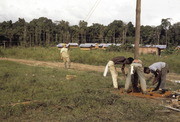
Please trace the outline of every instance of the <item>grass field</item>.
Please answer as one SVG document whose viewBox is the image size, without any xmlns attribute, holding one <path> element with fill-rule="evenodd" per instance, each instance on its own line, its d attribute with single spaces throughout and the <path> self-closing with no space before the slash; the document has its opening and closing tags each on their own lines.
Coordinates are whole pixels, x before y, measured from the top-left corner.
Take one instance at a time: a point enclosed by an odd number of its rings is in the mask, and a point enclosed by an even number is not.
<svg viewBox="0 0 180 122">
<path fill-rule="evenodd" d="M 5 48 L 0 48 L 0 57 L 7 57 L 24 59 L 28 59 L 44 61 L 47 61 L 58 62 L 63 60 L 60 60 L 59 51 L 56 47 L 48 47 L 44 48 L 40 47 L 36 47 L 28 48 L 19 47 L 15 48 L 9 48 L 3 49 Z M 110 52 L 103 50 L 99 50 L 83 51 L 78 48 L 79 49 L 70 49 L 71 61 L 74 62 L 87 64 L 96 65 L 101 65 L 105 66 L 108 61 L 114 57 L 117 56 L 133 57 L 134 53 L 132 52 L 123 51 L 121 52 Z M 140 58 L 143 62 L 144 66 L 148 66 L 155 62 L 159 61 L 163 61 L 169 64 L 170 70 L 170 72 L 179 73 L 180 73 L 180 64 L 179 62 L 180 56 L 179 52 L 176 52 L 168 55 L 163 53 L 161 57 L 154 55 L 148 54 L 150 55 L 141 55 Z"/>
<path fill-rule="evenodd" d="M 178 121 L 178 113 L 173 112 L 169 113 L 162 113 L 157 111 L 165 109 L 159 105 L 161 102 L 156 100 L 150 99 L 146 99 L 123 95 L 114 94 L 110 75 L 106 78 L 102 77 L 102 73 L 92 72 L 88 72 L 69 70 L 48 68 L 42 67 L 36 67 L 28 66 L 8 61 L 0 61 L 0 97 L 1 95 L 0 104 L 0 121 L 90 121 L 88 122 L 97 121 Z M 67 80 L 65 75 L 76 75 L 77 77 L 72 80 Z M 168 83 L 168 86 L 174 88 L 172 89 L 177 89 L 178 86 L 174 86 L 172 83 Z M 124 81 L 121 81 L 120 84 L 124 86 Z"/>
<path fill-rule="evenodd" d="M 87 122 L 98 121 L 167 121 L 178 121 L 179 113 L 173 111 L 164 113 L 165 108 L 161 106 L 163 100 L 149 99 L 134 97 L 133 96 L 116 94 L 113 88 L 110 74 L 106 77 L 102 77 L 102 73 L 98 72 L 86 71 L 66 70 L 62 68 L 51 68 L 35 66 L 30 66 L 8 61 L 0 61 L 0 121 L 60 121 L 64 122 L 71 121 L 83 121 Z M 59 51 L 55 47 L 47 48 L 35 47 L 37 48 L 12 48 L 6 49 L 0 48 L 0 57 L 5 57 L 27 59 L 45 61 L 59 62 Z M 102 50 L 82 51 L 78 49 L 72 49 L 70 52 L 72 62 L 76 62 L 81 63 L 95 65 L 101 65 L 105 66 L 108 60 L 116 56 L 127 56 L 125 57 L 133 56 L 133 52 L 109 52 Z M 171 55 L 162 55 L 162 57 L 158 57 L 153 55 L 144 55 L 139 57 L 144 63 L 144 65 L 149 65 L 156 61 L 164 61 L 168 63 L 171 69 L 170 71 L 176 73 L 180 73 L 180 65 L 179 61 L 180 57 L 178 53 L 175 53 Z M 168 89 L 176 90 L 180 88 L 180 85 L 169 82 L 168 81 L 167 86 Z M 66 75 L 74 75 L 77 77 L 71 80 L 66 79 Z M 119 80 L 120 87 L 124 87 L 125 81 L 123 80 Z"/>
</svg>

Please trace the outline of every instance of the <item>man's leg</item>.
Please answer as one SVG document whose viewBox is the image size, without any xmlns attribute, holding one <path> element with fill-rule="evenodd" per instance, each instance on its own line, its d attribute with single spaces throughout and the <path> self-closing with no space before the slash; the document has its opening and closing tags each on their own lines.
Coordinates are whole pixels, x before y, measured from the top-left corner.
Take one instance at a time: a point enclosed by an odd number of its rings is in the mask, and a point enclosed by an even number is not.
<svg viewBox="0 0 180 122">
<path fill-rule="evenodd" d="M 67 62 L 65 60 L 64 64 L 66 69 L 67 69 Z"/>
<path fill-rule="evenodd" d="M 118 74 L 114 65 L 111 65 L 109 66 L 112 77 L 113 83 L 114 88 L 118 88 L 118 81 L 117 83 Z"/>
<path fill-rule="evenodd" d="M 67 63 L 68 67 L 66 68 L 70 68 L 71 64 L 70 58 L 68 56 L 67 61 Z"/>
<path fill-rule="evenodd" d="M 138 88 L 139 80 L 137 72 L 133 72 L 135 73 L 131 76 L 132 80 L 131 80 L 133 88 L 133 90 L 132 88 L 133 92 L 140 92 L 140 89 Z"/>
<path fill-rule="evenodd" d="M 127 77 L 126 76 L 125 89 L 126 93 L 128 91 L 131 84 L 132 84 L 131 79 L 131 75 L 129 70 Z"/>
<path fill-rule="evenodd" d="M 63 59 L 64 67 L 67 68 L 66 65 L 66 58 L 64 56 Z"/>
<path fill-rule="evenodd" d="M 166 65 L 161 71 L 162 75 L 161 73 L 161 83 L 159 87 L 161 89 L 165 89 L 166 81 L 166 77 L 168 69 L 167 63 Z"/>
<path fill-rule="evenodd" d="M 152 91 L 156 91 L 160 88 L 161 80 L 161 76 L 157 79 L 158 83 L 154 90 Z"/>
<path fill-rule="evenodd" d="M 146 86 L 147 88 L 145 78 L 144 76 L 143 69 L 142 67 L 137 67 L 137 73 L 139 77 L 140 81 L 141 88 L 143 93 L 146 93 Z"/>
</svg>

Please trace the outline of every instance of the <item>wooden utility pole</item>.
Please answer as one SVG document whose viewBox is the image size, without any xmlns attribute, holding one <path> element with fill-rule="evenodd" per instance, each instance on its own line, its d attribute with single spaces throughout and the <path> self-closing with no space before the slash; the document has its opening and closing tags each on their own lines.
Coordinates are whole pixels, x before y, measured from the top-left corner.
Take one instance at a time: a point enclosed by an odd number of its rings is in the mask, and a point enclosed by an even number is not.
<svg viewBox="0 0 180 122">
<path fill-rule="evenodd" d="M 140 34 L 140 21 L 141 7 L 141 0 L 137 0 L 136 7 L 136 21 L 135 36 L 135 47 L 134 58 L 137 59 L 139 58 L 139 48 Z"/>
</svg>

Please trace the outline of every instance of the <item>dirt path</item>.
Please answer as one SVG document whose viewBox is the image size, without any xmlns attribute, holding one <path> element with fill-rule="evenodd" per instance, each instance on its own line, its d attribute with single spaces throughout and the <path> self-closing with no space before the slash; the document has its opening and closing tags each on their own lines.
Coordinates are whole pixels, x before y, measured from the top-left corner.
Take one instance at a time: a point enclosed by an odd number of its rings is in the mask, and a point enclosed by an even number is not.
<svg viewBox="0 0 180 122">
<path fill-rule="evenodd" d="M 17 62 L 28 65 L 33 66 L 44 66 L 54 68 L 64 68 L 64 64 L 61 62 L 55 62 L 41 61 L 31 60 L 21 59 L 5 58 L 1 58 L 0 56 L 0 60 L 5 60 Z M 77 63 L 73 63 L 72 61 L 71 65 L 71 69 L 75 70 L 86 71 L 90 71 L 103 72 L 105 67 L 106 66 L 98 66 L 83 64 Z M 167 78 L 169 81 L 180 80 L 180 75 L 175 73 L 169 73 L 167 77 Z M 120 69 L 117 70 L 120 71 Z"/>
<path fill-rule="evenodd" d="M 43 61 L 31 60 L 21 59 L 5 58 L 0 58 L 0 60 L 5 60 L 17 62 L 28 65 L 35 66 L 44 66 L 54 68 L 64 68 L 64 64 L 61 62 L 53 62 Z M 103 66 L 96 66 L 84 64 L 76 63 L 71 62 L 71 69 L 83 71 L 90 71 L 103 72 L 105 67 Z"/>
</svg>

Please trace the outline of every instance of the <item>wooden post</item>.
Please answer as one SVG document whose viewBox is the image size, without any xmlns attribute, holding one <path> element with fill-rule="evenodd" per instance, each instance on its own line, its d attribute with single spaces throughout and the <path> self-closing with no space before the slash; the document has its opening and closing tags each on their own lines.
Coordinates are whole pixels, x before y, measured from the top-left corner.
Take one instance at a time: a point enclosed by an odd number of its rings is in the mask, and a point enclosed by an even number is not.
<svg viewBox="0 0 180 122">
<path fill-rule="evenodd" d="M 136 22 L 135 37 L 135 47 L 134 58 L 137 59 L 139 58 L 139 48 L 140 34 L 140 21 L 141 7 L 141 0 L 137 0 L 136 7 Z"/>
<path fill-rule="evenodd" d="M 134 42 L 135 46 L 134 44 L 135 48 L 134 55 L 134 59 L 138 59 L 139 57 L 139 49 L 140 35 L 140 20 L 141 6 L 141 0 L 137 0 L 136 5 L 136 20 L 135 35 L 135 44 Z M 138 90 L 138 86 L 137 88 L 138 82 L 138 76 L 136 72 L 134 75 L 134 79 L 132 79 L 133 91 L 137 92 Z"/>
</svg>

